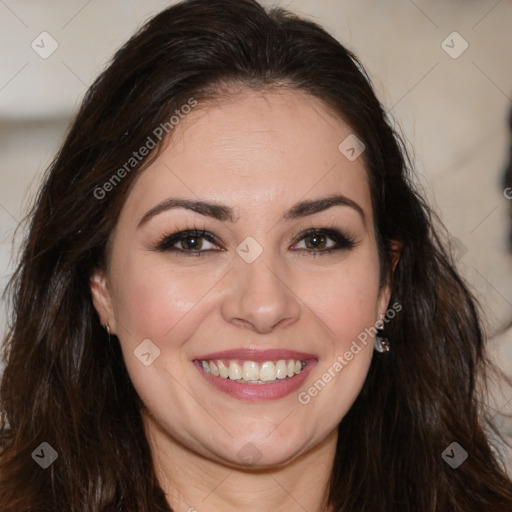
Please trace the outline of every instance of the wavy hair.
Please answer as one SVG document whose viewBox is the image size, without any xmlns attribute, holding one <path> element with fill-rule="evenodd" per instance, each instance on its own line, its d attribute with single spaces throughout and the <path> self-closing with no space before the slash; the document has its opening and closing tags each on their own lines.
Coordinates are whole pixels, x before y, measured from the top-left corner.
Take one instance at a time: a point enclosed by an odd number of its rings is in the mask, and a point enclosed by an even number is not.
<svg viewBox="0 0 512 512">
<path fill-rule="evenodd" d="M 5 512 L 115 512 L 162 512 L 171 510 L 158 483 L 141 417 L 141 402 L 129 378 L 117 338 L 108 339 L 92 304 L 89 279 L 94 270 L 108 265 L 108 243 L 123 204 L 136 179 L 163 147 L 161 143 L 123 174 L 122 180 L 110 181 L 141 146 L 191 98 L 204 104 L 238 89 L 269 90 L 276 88 L 296 89 L 317 98 L 350 126 L 366 146 L 364 155 L 371 193 L 383 284 L 392 283 L 392 300 L 404 308 L 385 329 L 394 347 L 391 352 L 374 356 L 362 391 L 339 426 L 339 439 L 326 502 L 337 512 L 478 512 L 511 512 L 512 486 L 485 433 L 491 424 L 482 405 L 478 386 L 487 366 L 476 302 L 455 270 L 454 264 L 439 235 L 430 209 L 414 187 L 407 151 L 374 93 L 369 79 L 358 59 L 318 25 L 278 8 L 267 11 L 254 0 L 188 0 L 173 6 L 153 17 L 116 53 L 111 63 L 90 87 L 47 174 L 28 218 L 30 223 L 17 269 L 8 287 L 12 316 L 4 342 L 6 366 L 0 389 L 2 448 L 0 456 L 0 511 Z M 454 440 L 470 454 L 461 466 L 453 470 L 441 456 Z M 42 441 L 51 444 L 59 458 L 44 471 L 32 458 Z M 403 245 L 397 269 L 391 273 L 393 240 Z"/>
</svg>

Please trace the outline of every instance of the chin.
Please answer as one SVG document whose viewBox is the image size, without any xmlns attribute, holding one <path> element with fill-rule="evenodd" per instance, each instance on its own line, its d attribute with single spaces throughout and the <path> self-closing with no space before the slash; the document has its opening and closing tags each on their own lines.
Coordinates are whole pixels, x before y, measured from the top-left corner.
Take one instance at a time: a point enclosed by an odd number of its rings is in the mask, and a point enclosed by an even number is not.
<svg viewBox="0 0 512 512">
<path fill-rule="evenodd" d="M 302 446 L 301 440 L 288 437 L 285 444 L 283 439 L 274 439 L 273 441 L 262 439 L 258 441 L 240 440 L 231 441 L 229 456 L 225 453 L 219 453 L 218 449 L 215 450 L 216 454 L 227 466 L 248 469 L 261 470 L 286 466 L 298 458 L 306 451 L 306 447 Z M 241 446 L 239 449 L 233 450 L 233 445 Z"/>
</svg>

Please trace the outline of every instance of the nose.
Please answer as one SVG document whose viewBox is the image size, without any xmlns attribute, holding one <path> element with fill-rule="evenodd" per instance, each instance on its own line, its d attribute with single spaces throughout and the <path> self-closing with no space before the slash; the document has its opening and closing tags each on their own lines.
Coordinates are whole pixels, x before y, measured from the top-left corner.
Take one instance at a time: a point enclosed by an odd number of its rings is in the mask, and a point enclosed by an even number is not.
<svg viewBox="0 0 512 512">
<path fill-rule="evenodd" d="M 240 258 L 235 264 L 236 268 L 229 274 L 229 281 L 227 285 L 227 292 L 222 304 L 222 314 L 224 319 L 230 323 L 240 327 L 248 328 L 256 332 L 263 334 L 271 332 L 277 328 L 293 324 L 300 318 L 301 306 L 299 298 L 294 294 L 290 274 L 284 271 L 283 266 L 265 256 L 265 250 L 254 262 L 248 263 Z"/>
</svg>

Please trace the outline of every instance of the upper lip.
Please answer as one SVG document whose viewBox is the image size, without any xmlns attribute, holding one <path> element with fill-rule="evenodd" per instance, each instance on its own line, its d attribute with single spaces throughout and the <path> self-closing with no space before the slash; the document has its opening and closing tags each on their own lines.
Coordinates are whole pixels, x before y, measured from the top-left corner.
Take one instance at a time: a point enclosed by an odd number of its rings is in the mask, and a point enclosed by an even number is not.
<svg viewBox="0 0 512 512">
<path fill-rule="evenodd" d="M 235 359 L 259 362 L 287 359 L 302 360 L 307 360 L 316 359 L 315 355 L 298 351 L 285 349 L 270 349 L 262 350 L 251 348 L 244 348 L 240 349 L 235 349 L 220 351 L 199 356 L 195 360 Z"/>
</svg>

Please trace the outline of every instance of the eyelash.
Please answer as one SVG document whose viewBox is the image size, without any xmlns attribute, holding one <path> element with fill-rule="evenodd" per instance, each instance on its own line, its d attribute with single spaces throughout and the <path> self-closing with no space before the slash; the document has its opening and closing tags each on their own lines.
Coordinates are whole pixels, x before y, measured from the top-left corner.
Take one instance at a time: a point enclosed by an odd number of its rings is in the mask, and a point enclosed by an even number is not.
<svg viewBox="0 0 512 512">
<path fill-rule="evenodd" d="M 179 255 L 190 257 L 204 257 L 209 252 L 218 252 L 220 251 L 210 249 L 197 251 L 178 249 L 173 246 L 177 243 L 188 238 L 203 238 L 213 244 L 220 245 L 218 239 L 211 233 L 203 229 L 192 228 L 194 229 L 185 229 L 169 235 L 164 235 L 155 245 L 155 250 L 161 252 L 172 251 Z M 294 245 L 311 236 L 325 236 L 333 240 L 337 246 L 319 250 L 309 249 L 297 249 L 295 250 L 306 252 L 310 257 L 324 256 L 340 250 L 351 250 L 356 244 L 352 236 L 347 236 L 335 229 L 323 228 L 311 228 L 300 233 L 295 242 Z"/>
</svg>

